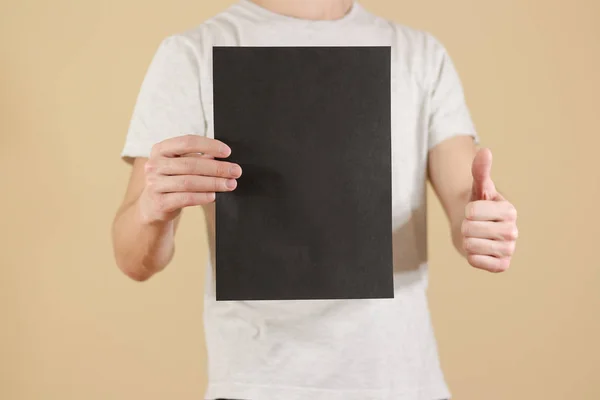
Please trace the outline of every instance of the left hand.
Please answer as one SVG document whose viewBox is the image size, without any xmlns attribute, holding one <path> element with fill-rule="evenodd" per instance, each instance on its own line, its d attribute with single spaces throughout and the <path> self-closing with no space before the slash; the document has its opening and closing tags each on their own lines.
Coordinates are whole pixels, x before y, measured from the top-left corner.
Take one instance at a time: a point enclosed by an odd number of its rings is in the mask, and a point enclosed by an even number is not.
<svg viewBox="0 0 600 400">
<path fill-rule="evenodd" d="M 462 224 L 463 247 L 468 261 L 473 267 L 492 272 L 502 272 L 508 269 L 514 252 L 518 233 L 516 221 L 518 216 L 515 207 L 498 193 L 490 176 L 492 161 L 492 152 L 488 149 L 482 149 L 476 154 L 472 167 L 473 182 L 471 198 L 465 209 L 465 218 Z"/>
</svg>

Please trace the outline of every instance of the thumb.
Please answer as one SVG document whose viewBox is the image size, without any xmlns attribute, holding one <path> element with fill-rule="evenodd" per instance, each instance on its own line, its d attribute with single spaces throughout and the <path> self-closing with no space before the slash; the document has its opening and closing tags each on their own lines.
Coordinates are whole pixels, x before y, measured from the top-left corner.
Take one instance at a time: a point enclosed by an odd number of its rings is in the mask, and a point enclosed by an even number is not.
<svg viewBox="0 0 600 400">
<path fill-rule="evenodd" d="M 472 190 L 472 201 L 481 200 L 494 200 L 497 196 L 495 186 L 491 178 L 492 156 L 492 152 L 486 148 L 482 148 L 477 153 L 473 161 L 472 168 L 473 183 Z"/>
</svg>

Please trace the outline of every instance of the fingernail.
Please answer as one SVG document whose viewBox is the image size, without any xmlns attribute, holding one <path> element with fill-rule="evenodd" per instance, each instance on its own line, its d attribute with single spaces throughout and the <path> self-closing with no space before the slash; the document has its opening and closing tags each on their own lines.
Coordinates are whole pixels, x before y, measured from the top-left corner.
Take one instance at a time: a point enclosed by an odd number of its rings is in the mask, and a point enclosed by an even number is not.
<svg viewBox="0 0 600 400">
<path fill-rule="evenodd" d="M 235 179 L 228 179 L 226 182 L 226 184 L 227 188 L 232 189 L 234 189 L 236 187 L 237 183 Z"/>
<path fill-rule="evenodd" d="M 231 175 L 236 177 L 240 175 L 241 175 L 241 169 L 239 165 L 232 165 L 230 168 L 230 173 Z"/>
<path fill-rule="evenodd" d="M 225 156 L 229 156 L 231 154 L 231 150 L 228 146 L 224 145 L 220 147 L 220 150 L 221 154 Z"/>
</svg>

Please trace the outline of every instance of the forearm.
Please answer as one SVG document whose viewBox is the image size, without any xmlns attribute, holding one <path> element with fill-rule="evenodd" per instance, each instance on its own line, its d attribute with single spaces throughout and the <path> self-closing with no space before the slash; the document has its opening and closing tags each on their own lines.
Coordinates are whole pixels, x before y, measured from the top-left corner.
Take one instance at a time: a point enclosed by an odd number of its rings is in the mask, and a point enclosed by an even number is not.
<svg viewBox="0 0 600 400">
<path fill-rule="evenodd" d="M 123 206 L 116 215 L 113 225 L 113 247 L 117 264 L 124 273 L 131 278 L 138 281 L 143 281 L 165 268 L 172 258 L 174 253 L 174 236 L 177 220 L 171 220 L 167 222 L 157 222 L 149 223 L 144 221 L 139 210 L 139 205 L 137 200 Z"/>
<path fill-rule="evenodd" d="M 434 190 L 439 198 L 449 222 L 453 244 L 462 256 L 466 255 L 463 249 L 463 240 L 461 232 L 466 207 L 471 198 L 473 181 L 471 171 L 472 165 L 477 149 L 473 140 L 468 134 L 451 138 L 441 143 L 430 151 L 428 162 L 428 174 Z"/>
</svg>

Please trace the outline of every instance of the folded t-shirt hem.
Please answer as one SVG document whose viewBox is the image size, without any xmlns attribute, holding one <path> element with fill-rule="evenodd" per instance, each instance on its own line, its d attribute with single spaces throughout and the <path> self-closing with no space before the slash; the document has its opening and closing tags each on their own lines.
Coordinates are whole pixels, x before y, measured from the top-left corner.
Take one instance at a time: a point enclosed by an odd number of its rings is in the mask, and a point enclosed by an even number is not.
<svg viewBox="0 0 600 400">
<path fill-rule="evenodd" d="M 139 144 L 135 145 L 131 144 L 127 144 L 124 148 L 121 153 L 121 158 L 127 161 L 131 161 L 132 159 L 140 157 L 147 158 L 150 156 L 151 148 L 152 150 L 152 145 L 148 144 Z"/>
<path fill-rule="evenodd" d="M 458 127 L 433 134 L 430 137 L 428 145 L 428 150 L 431 150 L 442 142 L 448 139 L 458 136 L 469 136 L 473 138 L 475 144 L 479 144 L 479 137 L 476 131 L 467 127 L 459 126 Z"/>
</svg>

